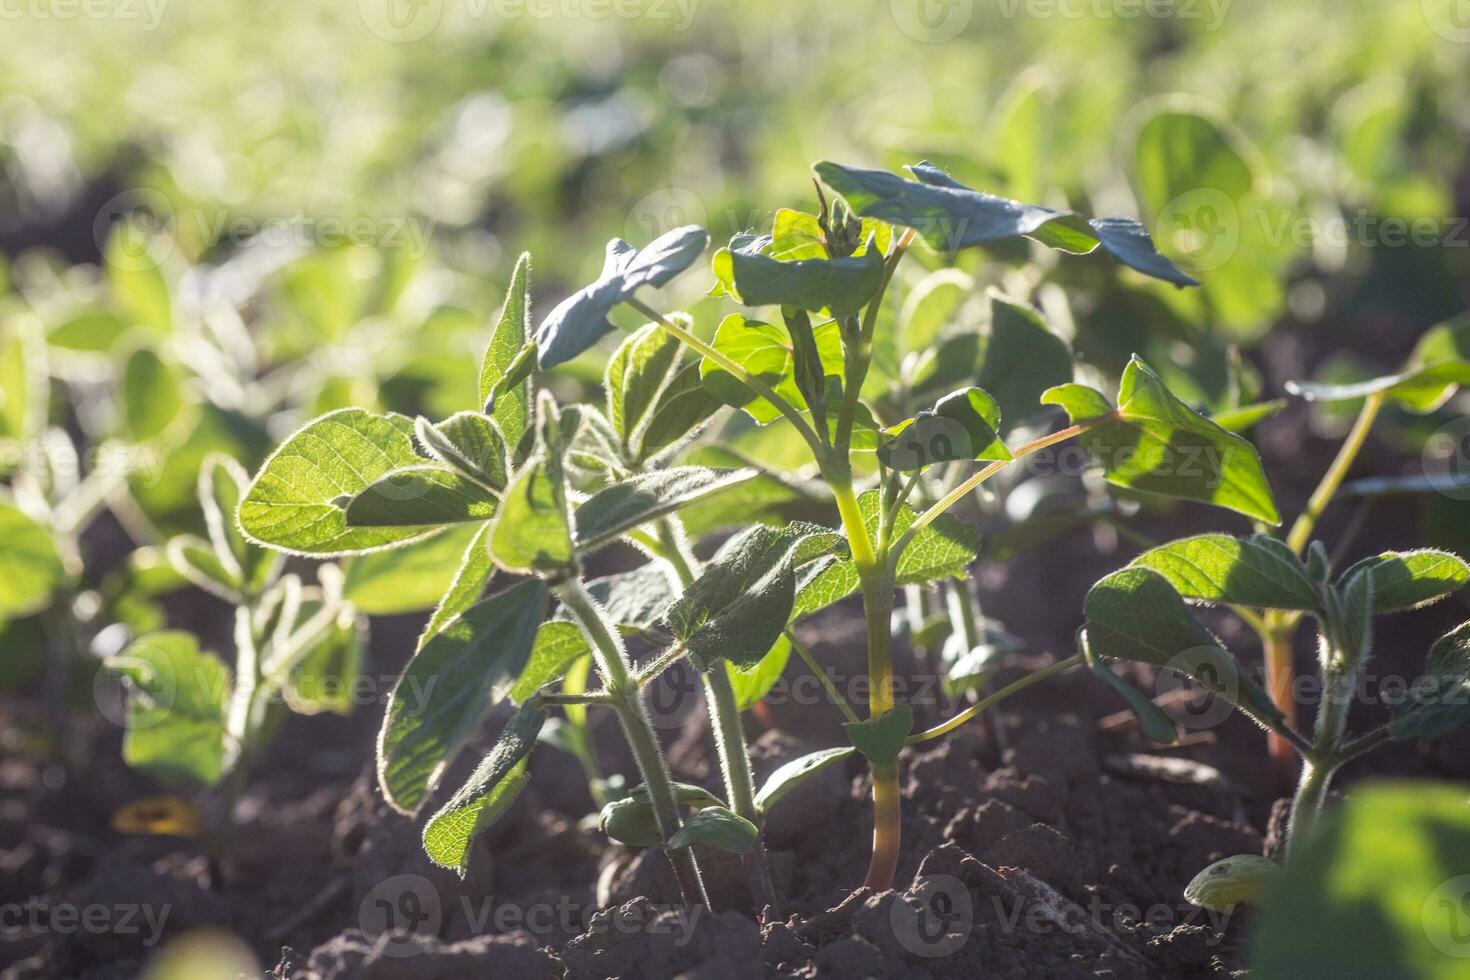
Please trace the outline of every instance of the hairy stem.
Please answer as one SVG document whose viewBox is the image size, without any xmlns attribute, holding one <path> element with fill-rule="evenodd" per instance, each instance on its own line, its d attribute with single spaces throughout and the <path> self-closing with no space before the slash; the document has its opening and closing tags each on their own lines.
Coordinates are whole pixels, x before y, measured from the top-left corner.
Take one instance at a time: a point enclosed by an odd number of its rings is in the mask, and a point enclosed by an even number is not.
<svg viewBox="0 0 1470 980">
<path fill-rule="evenodd" d="M 666 843 L 681 826 L 679 807 L 667 766 L 658 744 L 644 701 L 633 676 L 628 656 L 614 628 L 609 625 L 603 611 L 579 579 L 573 578 L 557 586 L 556 594 L 578 621 L 593 647 L 593 655 L 650 798 L 666 854 L 676 874 L 686 905 L 709 905 L 693 852 L 688 848 L 671 848 Z"/>
<path fill-rule="evenodd" d="M 1282 713 L 1285 725 L 1295 728 L 1297 721 L 1297 711 L 1294 697 L 1293 640 L 1296 629 L 1294 625 L 1282 625 L 1276 613 L 1267 613 L 1261 630 L 1267 686 L 1270 699 Z M 1278 788 L 1284 789 L 1290 785 L 1296 774 L 1298 763 L 1294 749 L 1281 734 L 1272 731 L 1268 736 L 1268 751 L 1276 776 Z"/>
<path fill-rule="evenodd" d="M 1303 766 L 1301 778 L 1294 799 L 1288 825 L 1285 857 L 1290 858 L 1301 841 L 1311 832 L 1322 809 L 1336 766 L 1331 763 L 1321 763 L 1309 758 Z"/>
</svg>

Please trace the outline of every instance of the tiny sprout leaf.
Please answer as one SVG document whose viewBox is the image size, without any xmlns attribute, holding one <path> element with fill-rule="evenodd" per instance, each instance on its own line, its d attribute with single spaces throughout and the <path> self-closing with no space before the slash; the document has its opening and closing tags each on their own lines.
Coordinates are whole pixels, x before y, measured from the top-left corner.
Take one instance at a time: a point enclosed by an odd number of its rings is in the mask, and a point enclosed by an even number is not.
<svg viewBox="0 0 1470 980">
<path fill-rule="evenodd" d="M 885 171 L 859 169 L 823 161 L 813 167 L 818 177 L 859 215 L 913 228 L 935 252 L 949 255 L 961 249 L 1025 236 L 1052 248 L 1073 254 L 1085 254 L 1101 246 L 1118 260 L 1145 275 L 1181 286 L 1198 286 L 1198 281 L 1187 275 L 1159 253 L 1144 228 L 1135 220 L 1124 218 L 1087 219 L 1078 214 L 1005 199 L 972 190 L 925 161 L 908 167 L 917 180 L 909 180 Z"/>
<path fill-rule="evenodd" d="M 724 470 L 687 466 L 659 470 L 634 476 L 599 491 L 576 509 L 575 518 L 577 549 L 583 553 L 589 553 L 610 543 L 631 530 L 674 512 L 684 506 L 709 497 L 755 478 L 760 472 L 754 469 Z"/>
<path fill-rule="evenodd" d="M 829 766 L 851 756 L 857 749 L 848 746 L 819 750 L 786 763 L 773 772 L 757 793 L 754 801 L 758 810 L 763 814 L 808 779 Z"/>
<path fill-rule="evenodd" d="M 675 229 L 661 236 L 640 251 L 616 237 L 608 243 L 604 267 L 598 279 L 570 296 L 551 311 L 537 329 L 535 337 L 540 367 L 545 371 L 577 356 L 614 328 L 607 318 L 613 307 L 631 297 L 642 285 L 661 287 L 693 263 L 708 245 L 708 233 L 700 227 L 691 225 Z"/>
<path fill-rule="evenodd" d="M 497 498 L 488 488 L 456 471 L 433 465 L 422 465 L 391 470 L 353 497 L 346 509 L 346 524 L 350 528 L 407 527 L 436 527 L 455 523 L 488 521 L 495 514 Z"/>
<path fill-rule="evenodd" d="M 170 563 L 176 571 L 195 586 L 228 602 L 239 602 L 241 582 L 238 573 L 224 564 L 210 543 L 191 535 L 182 535 L 169 540 L 166 552 Z"/>
<path fill-rule="evenodd" d="M 903 748 L 905 740 L 912 730 L 913 718 L 912 706 L 906 703 L 898 703 L 881 716 L 857 722 L 846 722 L 843 726 L 854 747 L 876 768 L 885 768 L 894 762 Z"/>
<path fill-rule="evenodd" d="M 1258 716 L 1280 718 L 1280 714 L 1263 690 L 1243 674 L 1236 662 L 1190 613 L 1180 596 L 1162 575 L 1146 567 L 1127 567 L 1104 578 L 1094 585 L 1085 599 L 1086 641 L 1092 655 L 1144 662 L 1186 674 L 1231 703 L 1248 707 Z"/>
<path fill-rule="evenodd" d="M 365 552 L 398 545 L 427 536 L 434 529 L 422 527 L 348 527 L 345 509 L 334 504 L 337 499 L 354 497 L 383 475 L 396 468 L 422 465 L 424 461 L 413 451 L 412 422 L 401 416 L 380 416 L 358 409 L 342 409 L 315 419 L 287 438 L 263 464 L 241 502 L 238 514 L 240 526 L 250 540 L 276 550 L 322 557 Z"/>
<path fill-rule="evenodd" d="M 639 848 L 657 846 L 662 840 L 655 812 L 650 802 L 645 798 L 626 797 L 622 799 L 614 800 L 605 805 L 599 816 L 599 829 L 611 839 L 626 846 Z"/>
<path fill-rule="evenodd" d="M 1216 861 L 1201 871 L 1189 882 L 1184 891 L 1185 899 L 1195 905 L 1215 911 L 1226 912 L 1239 903 L 1259 905 L 1267 889 L 1281 877 L 1282 866 L 1260 855 L 1242 854 Z"/>
<path fill-rule="evenodd" d="M 106 661 L 107 668 L 125 677 L 129 685 L 123 755 L 128 765 L 160 776 L 190 779 L 205 785 L 215 785 L 227 770 L 226 717 L 232 689 L 230 672 L 219 658 L 200 650 L 196 638 L 183 631 L 167 631 L 146 635 Z"/>
<path fill-rule="evenodd" d="M 1361 560 L 1343 573 L 1339 582 L 1345 590 L 1354 578 L 1371 570 L 1373 577 L 1372 607 L 1375 615 L 1420 608 L 1460 590 L 1470 581 L 1470 566 L 1457 556 L 1445 551 L 1426 549 L 1409 552 L 1387 552 Z"/>
<path fill-rule="evenodd" d="M 423 832 L 423 844 L 428 857 L 437 865 L 455 870 L 464 878 L 468 868 L 470 848 L 475 838 L 503 815 L 529 778 L 525 763 L 548 716 L 539 701 L 534 700 L 522 706 L 507 723 L 494 746 L 467 781 L 445 805 L 428 820 Z"/>
<path fill-rule="evenodd" d="M 1250 443 L 1193 411 L 1170 392 L 1156 373 L 1135 356 L 1126 367 L 1120 385 L 1117 415 L 1081 433 L 1080 441 L 1100 462 L 1107 481 L 1136 491 L 1209 503 L 1276 525 L 1281 521 L 1258 455 Z M 1076 424 L 1109 414 L 1110 408 L 1100 394 L 1079 384 L 1050 389 L 1043 397 L 1043 403 L 1062 405 Z"/>
<path fill-rule="evenodd" d="M 461 412 L 434 426 L 421 416 L 415 421 L 415 433 L 420 443 L 428 453 L 445 465 L 494 490 L 504 490 L 508 477 L 508 454 L 505 440 L 492 419 L 478 412 Z"/>
<path fill-rule="evenodd" d="M 879 447 L 879 457 L 888 467 L 903 471 L 912 471 L 935 463 L 963 459 L 1008 460 L 1013 457 L 999 437 L 1000 414 L 995 402 L 988 393 L 976 386 L 945 395 L 932 407 L 886 431 L 891 440 Z"/>
<path fill-rule="evenodd" d="M 524 358 L 524 373 L 513 369 L 519 357 L 535 348 L 527 344 L 530 316 L 529 284 L 530 254 L 523 252 L 515 266 L 502 311 L 484 356 L 479 381 L 479 404 L 494 418 L 505 441 L 514 447 L 529 427 L 530 403 L 528 387 L 524 382 L 532 361 L 528 356 Z"/>
<path fill-rule="evenodd" d="M 46 608 L 57 586 L 65 579 L 65 569 L 47 530 L 13 504 L 0 498 L 0 621 L 27 616 Z"/>
<path fill-rule="evenodd" d="M 470 607 L 425 642 L 393 687 L 378 742 L 378 779 L 387 801 L 402 812 L 413 812 L 420 804 L 486 711 L 510 691 L 528 662 L 546 606 L 548 588 L 539 580 L 528 580 Z"/>
<path fill-rule="evenodd" d="M 711 806 L 691 814 L 669 840 L 669 847 L 687 847 L 697 844 L 707 845 L 731 853 L 749 853 L 757 847 L 759 832 L 753 823 L 722 806 Z"/>
<path fill-rule="evenodd" d="M 704 788 L 696 785 L 673 781 L 672 786 L 676 800 L 681 805 L 696 809 L 714 806 L 725 807 L 725 802 Z M 645 802 L 652 802 L 646 783 L 640 783 L 629 791 L 629 798 Z"/>
<path fill-rule="evenodd" d="M 1161 575 L 1185 598 L 1201 602 L 1314 612 L 1319 606 L 1317 588 L 1300 560 L 1283 542 L 1266 535 L 1238 538 L 1222 534 L 1204 534 L 1170 542 L 1145 552 L 1133 561 L 1133 565 L 1149 568 Z"/>
</svg>

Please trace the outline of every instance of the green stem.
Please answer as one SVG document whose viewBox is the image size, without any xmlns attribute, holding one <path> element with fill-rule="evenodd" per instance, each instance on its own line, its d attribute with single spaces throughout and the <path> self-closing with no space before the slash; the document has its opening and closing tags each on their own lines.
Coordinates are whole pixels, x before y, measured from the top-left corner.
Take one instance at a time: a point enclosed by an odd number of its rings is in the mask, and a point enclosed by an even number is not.
<svg viewBox="0 0 1470 980">
<path fill-rule="evenodd" d="M 963 711 L 937 726 L 909 736 L 904 744 L 915 745 L 942 736 L 961 726 L 994 704 L 1049 677 L 1084 663 L 1084 658 L 1080 653 L 1034 671 L 968 707 Z"/>
<path fill-rule="evenodd" d="M 578 621 L 592 646 L 594 657 L 649 796 L 666 854 L 676 874 L 686 906 L 708 905 L 699 869 L 691 849 L 669 847 L 667 842 L 681 826 L 681 816 L 668 769 L 658 744 L 644 701 L 633 677 L 627 654 L 614 628 L 608 623 L 602 610 L 580 580 L 573 578 L 557 585 L 556 594 Z"/>
<path fill-rule="evenodd" d="M 1310 758 L 1304 765 L 1288 824 L 1286 847 L 1286 857 L 1290 858 L 1301 841 L 1311 832 L 1322 809 L 1335 768 L 1335 764 L 1321 764 Z"/>
<path fill-rule="evenodd" d="M 1341 446 L 1337 455 L 1310 498 L 1305 508 L 1294 523 L 1286 540 L 1287 544 L 1300 555 L 1306 547 L 1317 522 L 1333 498 L 1362 448 L 1387 395 L 1381 391 L 1368 395 L 1351 430 Z"/>
</svg>

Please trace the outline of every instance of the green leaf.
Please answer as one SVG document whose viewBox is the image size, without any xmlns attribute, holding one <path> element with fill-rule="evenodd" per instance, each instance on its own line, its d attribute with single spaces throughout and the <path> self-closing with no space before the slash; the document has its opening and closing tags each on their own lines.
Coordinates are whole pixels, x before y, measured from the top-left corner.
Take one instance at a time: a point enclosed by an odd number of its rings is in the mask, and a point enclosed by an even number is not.
<svg viewBox="0 0 1470 980">
<path fill-rule="evenodd" d="M 901 751 L 913 725 L 913 711 L 911 705 L 899 702 L 881 716 L 857 722 L 847 722 L 842 725 L 856 750 L 866 757 L 873 767 L 881 769 L 892 765 Z"/>
<path fill-rule="evenodd" d="M 1252 980 L 1301 980 L 1310 976 L 1339 980 L 1461 980 L 1465 975 L 1465 869 L 1470 866 L 1470 814 L 1462 787 L 1424 780 L 1358 785 L 1351 794 L 1328 810 L 1305 839 L 1295 842 L 1281 878 L 1268 889 L 1264 904 L 1254 915 L 1249 960 Z"/>
<path fill-rule="evenodd" d="M 1261 717 L 1280 718 L 1280 714 L 1263 690 L 1243 674 L 1234 660 L 1191 614 L 1176 591 L 1163 576 L 1145 567 L 1129 567 L 1107 576 L 1094 585 L 1085 599 L 1086 643 L 1092 655 L 1147 663 L 1186 674 L 1231 703 L 1248 707 Z"/>
<path fill-rule="evenodd" d="M 238 603 L 241 599 L 241 582 L 237 571 L 225 565 L 210 543 L 193 535 L 181 535 L 168 541 L 166 552 L 169 560 L 175 569 L 193 585 L 230 603 Z"/>
<path fill-rule="evenodd" d="M 479 381 L 479 398 L 482 406 L 489 404 L 497 386 L 501 384 L 527 343 L 527 334 L 531 320 L 529 291 L 530 253 L 522 253 L 514 269 L 502 311 L 484 356 Z M 529 428 L 530 402 L 528 385 L 521 382 L 495 397 L 493 408 L 489 410 L 506 442 L 513 448 Z"/>
<path fill-rule="evenodd" d="M 1222 534 L 1205 534 L 1173 541 L 1145 552 L 1131 563 L 1157 571 L 1185 598 L 1211 603 L 1314 612 L 1319 608 L 1317 589 L 1302 562 L 1285 544 L 1267 535 L 1238 538 Z"/>
<path fill-rule="evenodd" d="M 700 671 L 712 670 L 722 659 L 741 668 L 752 668 L 767 653 L 784 630 L 791 612 L 795 589 L 794 556 L 803 539 L 813 533 L 810 525 L 791 525 L 781 530 L 757 524 L 727 541 L 666 613 L 666 620 L 673 635 L 687 647 L 691 660 Z"/>
<path fill-rule="evenodd" d="M 832 317 L 841 318 L 855 314 L 876 294 L 884 279 L 884 258 L 877 248 L 865 248 L 855 255 L 829 258 L 825 256 L 784 260 L 773 255 L 773 241 L 771 237 L 742 234 L 731 239 L 728 250 L 732 278 L 739 301 L 748 306 L 780 305 L 814 312 L 829 311 Z"/>
<path fill-rule="evenodd" d="M 475 838 L 503 815 L 529 778 L 525 763 L 547 718 L 546 711 L 534 700 L 522 706 L 507 723 L 494 746 L 467 781 L 445 805 L 431 817 L 424 827 L 423 842 L 426 854 L 437 865 L 455 870 L 463 877 L 468 869 L 470 848 Z"/>
<path fill-rule="evenodd" d="M 179 630 L 146 635 L 106 661 L 106 666 L 126 678 L 129 685 L 123 755 L 128 765 L 165 778 L 186 778 L 208 786 L 217 783 L 227 768 L 226 713 L 232 688 L 229 671 L 217 657 L 200 651 L 196 638 Z"/>
<path fill-rule="evenodd" d="M 712 806 L 725 806 L 724 801 L 706 789 L 697 785 L 675 781 L 671 784 L 677 804 L 695 809 L 700 809 Z M 651 803 L 651 796 L 646 783 L 639 783 L 629 791 L 628 796 L 632 799 Z"/>
<path fill-rule="evenodd" d="M 352 498 L 346 507 L 346 523 L 349 528 L 374 528 L 435 527 L 457 523 L 486 521 L 494 516 L 498 502 L 494 493 L 482 484 L 453 470 L 434 465 L 417 465 L 392 470 L 382 475 Z"/>
<path fill-rule="evenodd" d="M 65 578 L 65 569 L 47 530 L 11 503 L 0 498 L 0 620 L 18 619 L 40 611 L 50 604 L 52 594 Z"/>
<path fill-rule="evenodd" d="M 387 801 L 406 814 L 416 809 L 488 709 L 508 694 L 528 662 L 546 606 L 548 591 L 543 581 L 526 580 L 469 608 L 426 641 L 399 678 L 390 697 L 378 743 L 378 780 Z"/>
<path fill-rule="evenodd" d="M 1361 666 L 1371 650 L 1372 634 L 1374 571 L 1369 567 L 1350 579 L 1345 579 L 1335 587 L 1324 591 L 1326 619 L 1337 649 L 1354 671 Z"/>
<path fill-rule="evenodd" d="M 648 416 L 647 423 L 635 448 L 635 461 L 641 464 L 676 446 L 696 432 L 720 409 L 721 403 L 703 386 L 700 362 L 691 362 L 680 368 L 660 394 L 657 402 Z"/>
<path fill-rule="evenodd" d="M 323 557 L 372 551 L 423 538 L 434 531 L 420 527 L 347 527 L 345 510 L 334 503 L 337 499 L 354 497 L 390 470 L 424 463 L 413 451 L 411 422 L 400 416 L 378 416 L 359 409 L 343 409 L 317 418 L 287 438 L 261 466 L 239 507 L 239 522 L 247 537 L 259 544 L 282 551 Z"/>
<path fill-rule="evenodd" d="M 490 525 L 480 525 L 465 548 L 452 578 L 420 635 L 417 645 L 419 649 L 450 621 L 465 612 L 480 600 L 494 575 L 495 567 L 489 549 Z M 441 537 L 450 538 L 468 528 L 451 530 Z"/>
<path fill-rule="evenodd" d="M 857 749 L 848 746 L 820 750 L 798 758 L 782 765 L 770 775 L 757 793 L 754 801 L 757 808 L 763 814 L 802 783 L 824 769 L 852 755 Z"/>
<path fill-rule="evenodd" d="M 1424 675 L 1405 692 L 1386 697 L 1392 714 L 1389 730 L 1395 740 L 1438 738 L 1470 722 L 1470 622 L 1466 622 L 1436 641 L 1426 657 Z"/>
<path fill-rule="evenodd" d="M 355 707 L 354 694 L 362 670 L 367 622 L 349 610 L 339 617 L 326 634 L 301 660 L 292 670 L 283 694 L 292 711 L 305 714 L 329 712 L 341 715 L 350 715 Z"/>
<path fill-rule="evenodd" d="M 990 298 L 991 322 L 981 357 L 977 385 L 991 395 L 998 407 L 1002 424 L 998 431 L 1005 434 L 1016 424 L 1036 415 L 1041 408 L 1041 397 L 1049 388 L 1070 382 L 1073 376 L 1073 356 L 1067 344 L 1049 329 L 1039 313 L 1028 305 L 1011 300 L 993 292 Z"/>
<path fill-rule="evenodd" d="M 141 326 L 160 337 L 172 332 L 172 307 L 169 286 L 144 236 L 148 233 L 125 222 L 117 225 L 108 240 L 104 253 L 104 266 L 107 273 L 112 304 L 120 317 L 128 324 Z"/>
<path fill-rule="evenodd" d="M 346 563 L 343 595 L 364 613 L 371 615 L 395 615 L 433 608 L 455 581 L 462 565 L 461 557 L 472 542 L 483 539 L 484 526 L 467 525 L 451 528 L 443 533 L 388 552 L 380 552 L 354 557 Z M 482 546 L 479 551 L 488 566 L 489 560 Z"/>
<path fill-rule="evenodd" d="M 1288 403 L 1286 399 L 1275 399 L 1215 412 L 1209 416 L 1211 421 L 1230 432 L 1240 433 L 1248 430 L 1260 422 L 1277 414 L 1285 408 Z"/>
<path fill-rule="evenodd" d="M 1081 635 L 1080 642 L 1091 670 L 1124 698 L 1138 723 L 1140 732 L 1151 741 L 1162 744 L 1176 744 L 1179 740 L 1176 726 L 1167 713 L 1144 694 L 1118 676 L 1105 664 L 1093 657 L 1084 631 Z"/>
<path fill-rule="evenodd" d="M 1173 395 L 1154 372 L 1135 356 L 1124 371 L 1119 391 L 1118 418 L 1101 423 L 1079 436 L 1084 446 L 1100 460 L 1107 481 L 1136 491 L 1204 502 L 1229 509 L 1276 526 L 1281 521 L 1257 453 L 1250 443 L 1198 414 Z M 1043 394 L 1043 403 L 1062 405 L 1076 423 L 1108 413 L 1103 397 L 1082 385 L 1066 385 Z"/>
<path fill-rule="evenodd" d="M 1237 904 L 1259 905 L 1267 892 L 1279 879 L 1283 871 L 1282 866 L 1262 856 L 1249 854 L 1242 854 L 1216 861 L 1198 873 L 1184 889 L 1185 900 L 1201 907 L 1226 913 Z"/>
<path fill-rule="evenodd" d="M 745 711 L 752 707 L 768 694 L 783 674 L 791 652 L 791 645 L 786 636 L 780 635 L 766 654 L 753 667 L 742 669 L 728 663 L 725 666 L 734 692 L 738 710 Z"/>
<path fill-rule="evenodd" d="M 1438 410 L 1462 385 L 1470 385 L 1470 361 L 1454 360 L 1349 384 L 1333 384 L 1304 381 L 1287 381 L 1286 389 L 1304 400 L 1329 403 L 1360 400 L 1371 394 L 1383 392 L 1386 397 L 1414 413 L 1425 414 Z"/>
<path fill-rule="evenodd" d="M 1372 604 L 1375 615 L 1420 608 L 1460 590 L 1470 581 L 1470 565 L 1451 553 L 1432 549 L 1409 552 L 1387 552 L 1361 560 L 1344 572 L 1340 579 L 1341 587 L 1346 589 L 1354 578 L 1370 570 L 1373 577 Z"/>
<path fill-rule="evenodd" d="M 174 370 L 153 351 L 147 348 L 139 348 L 130 355 L 125 364 L 122 381 L 122 413 L 125 433 L 131 441 L 141 443 L 161 436 L 182 410 L 183 402 L 178 379 Z"/>
<path fill-rule="evenodd" d="M 639 474 L 601 490 L 578 507 L 575 513 L 576 541 L 579 552 L 590 553 L 612 542 L 622 535 L 696 501 L 707 498 L 759 476 L 755 469 L 721 470 L 684 466 Z"/>
<path fill-rule="evenodd" d="M 529 659 L 508 696 L 518 704 L 524 704 L 544 686 L 562 678 L 574 662 L 590 653 L 590 647 L 584 633 L 575 623 L 560 620 L 543 623 L 538 629 Z"/>
<path fill-rule="evenodd" d="M 859 169 L 822 161 L 813 167 L 820 180 L 838 194 L 856 214 L 913 228 L 934 251 L 949 255 L 960 249 L 1025 236 L 1052 248 L 1074 254 L 1085 254 L 1101 246 L 1118 260 L 1143 274 L 1182 286 L 1199 284 L 1158 253 L 1147 233 L 1136 220 L 1121 218 L 1088 219 L 1080 215 L 992 196 L 965 187 L 925 161 L 908 167 L 918 180 L 909 180 L 885 171 Z"/>
<path fill-rule="evenodd" d="M 103 353 L 109 351 L 128 330 L 131 325 L 128 321 L 107 310 L 90 309 L 78 312 L 51 328 L 46 337 L 46 342 L 51 346 L 59 349 L 83 353 Z"/>
<path fill-rule="evenodd" d="M 675 848 L 692 846 L 698 844 L 710 846 L 729 853 L 750 853 L 757 847 L 759 832 L 754 824 L 724 807 L 711 806 L 691 814 L 669 840 L 669 846 Z"/>
<path fill-rule="evenodd" d="M 792 341 L 782 328 L 732 313 L 722 320 L 713 339 L 714 348 L 742 367 L 747 373 L 764 382 L 792 404 L 804 404 L 805 400 L 796 379 Z M 740 381 L 707 358 L 701 360 L 700 371 L 705 387 L 719 402 L 744 410 L 760 424 L 769 424 L 780 417 L 780 412 Z M 843 371 L 843 359 L 839 324 L 834 320 L 813 328 L 813 337 L 825 375 L 829 378 L 841 378 Z"/>
<path fill-rule="evenodd" d="M 505 492 L 492 533 L 490 547 L 495 563 L 505 570 L 518 573 L 551 572 L 571 567 L 575 557 L 561 461 L 556 456 L 543 455 L 533 459 L 519 471 Z"/>
<path fill-rule="evenodd" d="M 617 238 L 608 243 L 604 267 L 598 279 L 570 296 L 551 311 L 536 330 L 535 338 L 540 368 L 547 370 L 571 359 L 589 348 L 614 328 L 607 318 L 613 307 L 631 297 L 642 285 L 661 287 L 687 268 L 702 254 L 708 243 L 708 234 L 704 229 L 691 225 L 673 229 L 640 250 Z"/>
<path fill-rule="evenodd" d="M 975 283 L 969 275 L 959 270 L 946 268 L 931 273 L 917 283 L 906 298 L 899 316 L 899 328 L 905 349 L 916 352 L 925 350 L 938 342 L 945 327 L 954 323 L 961 307 L 975 289 Z"/>
<path fill-rule="evenodd" d="M 945 395 L 932 407 L 886 430 L 890 440 L 879 447 L 879 457 L 888 467 L 902 471 L 912 471 L 936 463 L 962 459 L 1009 460 L 1012 456 L 998 435 L 1000 414 L 995 402 L 988 393 L 976 386 Z"/>
<path fill-rule="evenodd" d="M 434 426 L 421 416 L 415 421 L 415 432 L 420 444 L 436 459 L 466 476 L 495 490 L 503 490 L 508 479 L 508 454 L 505 440 L 492 419 L 478 412 L 460 412 Z"/>
<path fill-rule="evenodd" d="M 206 457 L 199 473 L 198 491 L 210 541 L 221 562 L 238 576 L 242 587 L 248 593 L 255 594 L 267 587 L 278 572 L 281 563 L 279 554 L 256 547 L 247 541 L 236 520 L 235 516 L 250 476 L 238 462 L 222 453 L 213 453 Z"/>
<path fill-rule="evenodd" d="M 655 812 L 649 800 L 628 797 L 611 801 L 604 806 L 599 817 L 599 829 L 611 839 L 623 845 L 640 848 L 658 846 L 662 841 Z"/>
<path fill-rule="evenodd" d="M 608 417 L 623 446 L 631 448 L 637 445 L 641 431 L 649 421 L 660 394 L 679 368 L 684 345 L 656 323 L 648 323 L 628 337 L 609 361 L 605 377 Z M 693 326 L 690 318 L 676 316 L 686 330 Z"/>
</svg>

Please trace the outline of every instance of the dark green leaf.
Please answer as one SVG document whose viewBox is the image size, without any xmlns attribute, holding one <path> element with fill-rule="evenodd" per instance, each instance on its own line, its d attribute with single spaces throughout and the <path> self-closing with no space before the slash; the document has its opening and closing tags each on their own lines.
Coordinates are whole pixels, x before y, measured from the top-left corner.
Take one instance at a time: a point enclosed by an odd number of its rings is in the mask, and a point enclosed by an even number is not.
<svg viewBox="0 0 1470 980">
<path fill-rule="evenodd" d="M 679 367 L 684 345 L 656 323 L 649 323 L 630 335 L 620 346 L 608 364 L 605 381 L 609 420 L 622 445 L 630 448 L 637 445 L 639 434 L 649 421 L 651 412 L 661 393 Z M 693 325 L 686 316 L 681 325 L 688 329 Z"/>
<path fill-rule="evenodd" d="M 991 322 L 981 357 L 977 385 L 993 396 L 1000 413 L 1001 425 L 998 431 L 1005 434 L 1017 423 L 1035 416 L 1041 408 L 1041 397 L 1050 388 L 1070 382 L 1073 376 L 1073 357 L 1068 345 L 1050 330 L 1038 312 L 1028 305 L 1016 302 L 998 294 L 991 294 Z"/>
<path fill-rule="evenodd" d="M 577 549 L 584 553 L 594 551 L 610 543 L 631 530 L 674 512 L 684 506 L 750 480 L 759 475 L 755 469 L 717 470 L 700 467 L 676 467 L 637 475 L 601 490 L 577 508 L 575 518 Z"/>
<path fill-rule="evenodd" d="M 753 823 L 722 806 L 711 806 L 691 814 L 669 840 L 669 847 L 687 847 L 697 844 L 710 846 L 731 853 L 747 853 L 755 850 L 760 833 Z"/>
<path fill-rule="evenodd" d="M 496 514 L 497 498 L 487 487 L 453 470 L 434 465 L 418 465 L 389 471 L 353 497 L 346 507 L 346 523 L 349 528 L 437 527 L 448 524 L 487 521 Z"/>
<path fill-rule="evenodd" d="M 632 847 L 652 847 L 661 844 L 662 840 L 656 816 L 651 803 L 646 800 L 628 797 L 612 801 L 605 805 L 599 816 L 599 829 L 614 841 Z"/>
<path fill-rule="evenodd" d="M 700 362 L 691 362 L 680 368 L 660 394 L 657 402 L 648 417 L 647 424 L 636 447 L 636 462 L 643 463 L 677 445 L 698 431 L 721 407 L 721 403 L 703 386 Z"/>
<path fill-rule="evenodd" d="M 767 236 L 737 235 L 730 242 L 728 253 L 735 289 L 740 302 L 749 306 L 779 305 L 817 312 L 825 310 L 837 318 L 851 316 L 860 310 L 882 285 L 884 274 L 883 255 L 875 248 L 866 248 L 856 255 L 830 258 L 824 257 L 783 260 L 773 255 L 773 240 Z"/>
<path fill-rule="evenodd" d="M 1466 622 L 1435 642 L 1426 658 L 1424 676 L 1416 681 L 1409 690 L 1397 696 L 1387 697 L 1392 714 L 1389 733 L 1397 740 L 1437 738 L 1470 723 L 1470 622 Z"/>
<path fill-rule="evenodd" d="M 1267 535 L 1239 538 L 1221 534 L 1205 534 L 1173 541 L 1143 553 L 1132 563 L 1158 572 L 1185 598 L 1213 603 L 1314 612 L 1319 606 L 1317 590 L 1301 561 L 1285 544 Z"/>
<path fill-rule="evenodd" d="M 760 813 L 764 813 L 806 780 L 825 768 L 850 756 L 857 750 L 853 747 L 847 746 L 820 750 L 785 763 L 771 774 L 756 795 L 755 804 Z"/>
<path fill-rule="evenodd" d="M 913 709 L 908 703 L 898 703 L 881 716 L 857 722 L 844 723 L 843 727 L 856 750 L 866 757 L 875 768 L 885 768 L 893 764 L 904 746 L 905 740 L 912 730 L 913 718 Z"/>
<path fill-rule="evenodd" d="M 1361 560 L 1342 574 L 1340 581 L 1345 590 L 1354 578 L 1368 570 L 1373 574 L 1372 606 L 1375 614 L 1387 613 L 1419 608 L 1460 590 L 1470 581 L 1470 566 L 1457 556 L 1444 551 L 1426 549 L 1410 552 L 1387 552 Z"/>
<path fill-rule="evenodd" d="M 976 386 L 945 395 L 930 409 L 918 413 L 913 417 L 885 431 L 890 440 L 879 447 L 879 457 L 888 467 L 902 471 L 921 469 L 934 463 L 963 459 L 1010 460 L 1011 454 L 999 437 L 1000 414 L 995 402 L 988 393 Z"/>
</svg>

